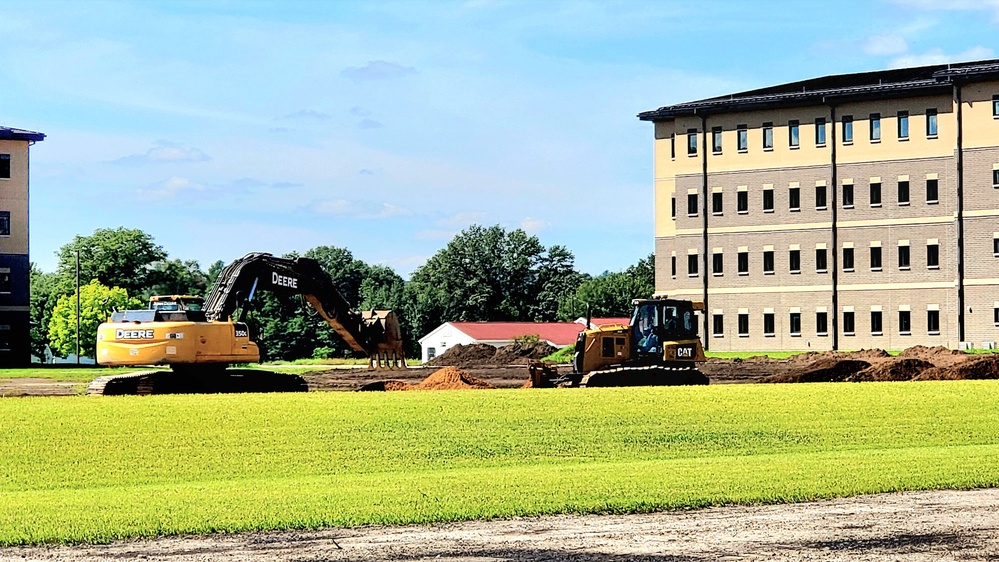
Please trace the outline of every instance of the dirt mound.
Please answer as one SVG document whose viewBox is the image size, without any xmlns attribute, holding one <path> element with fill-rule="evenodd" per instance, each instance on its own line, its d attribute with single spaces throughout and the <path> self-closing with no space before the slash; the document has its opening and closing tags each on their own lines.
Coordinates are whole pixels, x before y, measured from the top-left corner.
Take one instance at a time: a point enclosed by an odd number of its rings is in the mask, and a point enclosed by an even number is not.
<svg viewBox="0 0 999 562">
<path fill-rule="evenodd" d="M 999 379 L 999 356 L 989 356 L 984 358 L 971 360 L 950 366 L 939 366 L 935 368 L 926 370 L 912 380 L 967 380 L 990 379 Z"/>
<path fill-rule="evenodd" d="M 532 360 L 540 359 L 553 353 L 559 349 L 544 342 L 535 342 L 526 344 L 514 343 L 500 348 L 492 359 L 493 364 L 500 365 L 525 364 Z"/>
<path fill-rule="evenodd" d="M 420 383 L 410 388 L 418 390 L 440 390 L 463 389 L 486 389 L 495 388 L 494 386 L 472 376 L 466 372 L 453 366 L 449 366 L 438 370 L 433 373 Z"/>
<path fill-rule="evenodd" d="M 361 391 L 399 391 L 412 389 L 415 385 L 408 384 L 402 381 L 394 380 L 386 380 L 384 381 L 374 381 L 361 386 L 356 390 Z"/>
<path fill-rule="evenodd" d="M 806 368 L 798 371 L 776 374 L 764 378 L 759 382 L 774 383 L 811 382 L 840 382 L 845 381 L 850 377 L 871 366 L 870 362 L 854 359 L 844 359 L 837 357 L 821 357 Z"/>
<path fill-rule="evenodd" d="M 919 375 L 926 370 L 934 368 L 932 363 L 920 359 L 910 358 L 903 358 L 890 361 L 885 361 L 874 365 L 846 379 L 850 382 L 885 381 L 908 381 Z"/>
<path fill-rule="evenodd" d="M 948 348 L 941 346 L 929 347 L 919 345 L 905 349 L 899 354 L 898 358 L 913 358 L 928 361 L 939 367 L 953 364 L 964 361 L 970 358 L 968 354 L 962 351 Z"/>
<path fill-rule="evenodd" d="M 427 362 L 426 365 L 431 366 L 449 366 L 466 367 L 487 364 L 495 364 L 493 358 L 497 352 L 497 348 L 487 344 L 472 344 L 466 345 L 458 344 L 432 360 Z"/>
</svg>

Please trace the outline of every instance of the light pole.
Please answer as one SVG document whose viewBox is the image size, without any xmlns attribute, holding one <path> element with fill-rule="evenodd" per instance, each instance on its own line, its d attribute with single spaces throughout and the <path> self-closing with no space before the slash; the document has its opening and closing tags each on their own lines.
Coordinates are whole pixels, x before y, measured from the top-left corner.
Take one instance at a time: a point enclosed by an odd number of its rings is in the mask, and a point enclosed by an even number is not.
<svg viewBox="0 0 999 562">
<path fill-rule="evenodd" d="M 81 310 L 80 301 L 80 249 L 75 249 L 76 259 L 76 364 L 80 365 L 80 333 L 81 325 L 80 314 Z"/>
</svg>

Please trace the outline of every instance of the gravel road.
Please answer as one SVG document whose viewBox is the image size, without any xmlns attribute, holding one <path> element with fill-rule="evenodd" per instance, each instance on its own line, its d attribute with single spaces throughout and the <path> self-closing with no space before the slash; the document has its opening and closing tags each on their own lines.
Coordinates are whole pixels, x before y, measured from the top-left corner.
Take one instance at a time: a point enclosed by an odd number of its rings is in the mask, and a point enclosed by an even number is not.
<svg viewBox="0 0 999 562">
<path fill-rule="evenodd" d="M 62 560 L 81 562 L 133 560 L 184 562 L 226 560 L 256 562 L 289 561 L 394 561 L 417 562 L 567 561 L 576 562 L 604 561 L 693 562 L 722 560 L 797 561 L 833 560 L 866 561 L 902 560 L 915 562 L 999 560 L 999 489 L 963 491 L 941 491 L 876 495 L 787 505 L 739 506 L 628 516 L 565 516 L 427 526 L 377 527 L 168 538 L 125 542 L 102 546 L 44 547 L 0 549 L 0 561 L 39 561 Z"/>
</svg>

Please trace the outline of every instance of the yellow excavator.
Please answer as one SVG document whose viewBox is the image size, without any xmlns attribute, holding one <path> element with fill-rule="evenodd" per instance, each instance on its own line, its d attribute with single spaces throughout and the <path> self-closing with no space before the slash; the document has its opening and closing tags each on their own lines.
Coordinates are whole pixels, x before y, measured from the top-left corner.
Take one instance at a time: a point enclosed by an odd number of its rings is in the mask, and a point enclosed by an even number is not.
<svg viewBox="0 0 999 562">
<path fill-rule="evenodd" d="M 87 394 L 150 394 L 200 392 L 307 391 L 307 385 L 301 377 L 260 371 L 226 369 L 232 364 L 255 363 L 260 361 L 259 347 L 250 338 L 250 330 L 246 323 L 234 319 L 234 315 L 253 299 L 259 290 L 302 296 L 354 351 L 368 355 L 370 370 L 402 369 L 406 367 L 398 318 L 391 310 L 355 311 L 336 289 L 331 278 L 314 259 L 306 258 L 279 258 L 266 253 L 251 253 L 229 264 L 220 274 L 207 300 L 187 295 L 153 296 L 148 309 L 115 311 L 109 320 L 98 327 L 96 347 L 97 363 L 108 366 L 171 366 L 171 371 L 151 371 L 100 377 L 91 382 Z"/>
<path fill-rule="evenodd" d="M 572 372 L 559 374 L 557 366 L 542 362 L 534 362 L 529 365 L 532 386 L 538 388 L 565 386 L 571 387 L 689 385 L 708 384 L 708 378 L 697 369 L 697 364 L 707 360 L 697 330 L 696 310 L 703 311 L 703 303 L 676 299 L 654 298 L 632 300 L 634 310 L 629 325 L 609 325 L 581 331 L 576 341 L 573 355 Z"/>
</svg>

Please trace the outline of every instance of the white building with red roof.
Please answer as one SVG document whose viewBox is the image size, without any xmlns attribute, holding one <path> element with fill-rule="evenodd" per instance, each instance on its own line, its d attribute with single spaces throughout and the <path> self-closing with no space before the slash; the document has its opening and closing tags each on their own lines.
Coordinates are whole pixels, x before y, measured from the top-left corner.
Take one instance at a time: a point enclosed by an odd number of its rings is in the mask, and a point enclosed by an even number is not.
<svg viewBox="0 0 999 562">
<path fill-rule="evenodd" d="M 556 347 L 563 347 L 574 343 L 579 333 L 585 326 L 585 318 L 575 322 L 547 323 L 523 322 L 447 322 L 430 332 L 419 340 L 422 350 L 422 361 L 426 362 L 443 353 L 456 345 L 485 344 L 500 347 L 511 344 L 516 338 L 529 335 L 537 335 L 540 340 Z M 603 319 L 593 318 L 590 326 L 598 326 L 616 323 L 628 324 L 628 319 Z"/>
</svg>

